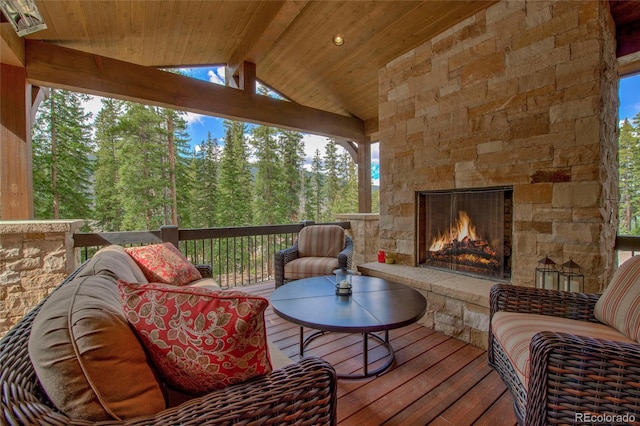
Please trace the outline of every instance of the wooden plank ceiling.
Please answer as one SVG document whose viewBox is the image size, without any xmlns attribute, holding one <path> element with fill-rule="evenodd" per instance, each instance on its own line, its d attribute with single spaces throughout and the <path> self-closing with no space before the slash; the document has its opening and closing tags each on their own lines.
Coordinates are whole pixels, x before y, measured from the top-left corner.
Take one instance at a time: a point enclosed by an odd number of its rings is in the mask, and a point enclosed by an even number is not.
<svg viewBox="0 0 640 426">
<path fill-rule="evenodd" d="M 299 104 L 364 120 L 376 120 L 378 111 L 378 71 L 381 66 L 494 2 L 480 0 L 464 1 L 225 1 L 197 0 L 193 1 L 170 0 L 156 1 L 125 0 L 36 0 L 37 5 L 49 28 L 26 37 L 86 52 L 147 66 L 170 67 L 227 64 L 234 70 L 244 61 L 255 63 L 257 79 Z M 345 38 L 344 46 L 335 46 L 331 40 L 336 33 Z"/>
<path fill-rule="evenodd" d="M 313 1 L 297 0 L 279 1 L 145 0 L 35 0 L 48 28 L 26 37 L 144 66 L 171 67 L 227 64 L 232 71 L 237 71 L 244 61 L 255 63 L 257 79 L 299 104 L 333 113 L 357 118 L 377 128 L 378 108 L 378 70 L 387 63 L 464 19 L 493 4 L 495 0 L 447 1 Z M 640 48 L 640 2 L 610 0 L 611 9 L 618 26 L 619 43 L 618 50 L 633 59 L 631 69 L 638 71 L 640 59 L 634 56 Z M 336 33 L 345 38 L 344 46 L 335 46 L 331 41 Z"/>
</svg>

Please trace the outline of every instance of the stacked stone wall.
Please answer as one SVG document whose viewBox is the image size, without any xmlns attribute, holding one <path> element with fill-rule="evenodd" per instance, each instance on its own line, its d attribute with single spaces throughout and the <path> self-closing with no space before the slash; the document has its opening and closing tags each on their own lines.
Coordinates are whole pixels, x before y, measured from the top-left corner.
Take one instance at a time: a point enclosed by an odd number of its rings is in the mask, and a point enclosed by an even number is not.
<svg viewBox="0 0 640 426">
<path fill-rule="evenodd" d="M 350 221 L 350 229 L 346 231 L 354 239 L 354 251 L 352 259 L 352 269 L 357 270 L 358 265 L 370 262 L 375 262 L 377 259 L 377 253 L 379 249 L 379 213 L 359 213 L 357 214 L 340 214 L 335 216 L 337 221 Z"/>
<path fill-rule="evenodd" d="M 75 253 L 73 241 L 73 233 L 79 230 L 83 223 L 82 221 L 55 221 L 51 222 L 39 221 L 0 221 L 0 313 L 0 337 L 4 334 L 35 306 L 77 266 L 78 262 Z"/>
<path fill-rule="evenodd" d="M 502 1 L 471 17 L 388 64 L 379 72 L 379 97 L 381 184 L 380 243 L 382 249 L 396 251 L 399 263 L 415 266 L 415 191 L 510 186 L 514 188 L 512 283 L 532 286 L 536 262 L 547 254 L 559 264 L 572 259 L 584 268 L 587 291 L 597 291 L 609 280 L 614 264 L 614 245 L 617 223 L 617 134 L 618 82 L 613 21 L 606 1 L 537 1 Z"/>
</svg>

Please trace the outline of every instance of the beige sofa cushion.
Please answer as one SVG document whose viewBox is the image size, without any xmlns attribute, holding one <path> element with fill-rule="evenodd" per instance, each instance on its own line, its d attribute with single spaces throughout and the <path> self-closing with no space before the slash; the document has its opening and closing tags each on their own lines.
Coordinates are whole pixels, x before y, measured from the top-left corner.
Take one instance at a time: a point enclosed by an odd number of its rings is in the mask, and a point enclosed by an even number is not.
<svg viewBox="0 0 640 426">
<path fill-rule="evenodd" d="M 138 266 L 132 257 L 127 253 L 123 247 L 116 245 L 112 245 L 103 248 L 94 254 L 94 255 L 80 272 L 77 276 L 82 277 L 97 275 L 105 275 L 114 278 L 114 284 L 119 279 L 131 282 L 147 283 L 147 281 L 143 272 Z"/>
<path fill-rule="evenodd" d="M 220 290 L 220 286 L 217 283 L 213 278 L 207 277 L 208 278 L 203 278 L 193 281 L 187 285 L 190 287 L 205 288 L 206 288 L 213 291 Z"/>
<path fill-rule="evenodd" d="M 143 349 L 129 325 L 123 313 L 114 274 L 119 276 L 136 275 L 135 271 L 117 265 L 124 260 L 117 254 L 120 250 L 112 248 L 94 258 L 80 275 L 54 292 L 43 306 L 34 321 L 29 342 L 29 355 L 43 388 L 56 407 L 71 418 L 95 421 L 126 418 L 157 413 L 165 408 L 164 397 L 159 383 Z M 97 271 L 101 275 L 85 276 L 89 271 Z"/>
<path fill-rule="evenodd" d="M 509 359 L 523 385 L 527 389 L 530 375 L 530 359 L 529 346 L 534 335 L 543 331 L 556 332 L 629 343 L 635 342 L 608 325 L 543 315 L 506 312 L 498 312 L 493 315 L 491 326 L 494 336 Z"/>
</svg>

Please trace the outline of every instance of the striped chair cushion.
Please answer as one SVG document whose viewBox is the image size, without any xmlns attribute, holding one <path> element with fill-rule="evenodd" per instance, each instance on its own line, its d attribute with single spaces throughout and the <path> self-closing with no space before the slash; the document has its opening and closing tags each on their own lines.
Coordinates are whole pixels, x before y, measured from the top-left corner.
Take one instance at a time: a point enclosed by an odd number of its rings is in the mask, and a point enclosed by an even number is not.
<svg viewBox="0 0 640 426">
<path fill-rule="evenodd" d="M 613 327 L 629 338 L 633 339 L 637 342 L 640 342 L 640 255 L 633 257 L 622 264 L 614 274 L 610 283 L 596 303 L 594 310 L 594 316 L 600 321 Z"/>
<path fill-rule="evenodd" d="M 498 312 L 493 316 L 491 325 L 494 336 L 508 357 L 523 385 L 527 388 L 530 373 L 529 358 L 529 347 L 531 340 L 536 333 L 543 331 L 557 332 L 630 343 L 635 342 L 613 328 L 606 325 L 543 315 L 506 312 Z"/>
<path fill-rule="evenodd" d="M 316 225 L 306 227 L 301 230 L 298 237 L 298 257 L 332 257 L 337 258 L 338 254 L 345 248 L 345 233 L 343 228 L 337 225 Z"/>
<path fill-rule="evenodd" d="M 284 271 L 284 277 L 288 280 L 293 280 L 316 276 L 332 275 L 333 271 L 338 268 L 338 262 L 337 257 L 332 258 L 328 257 L 302 257 L 304 258 L 299 258 L 285 264 Z"/>
</svg>

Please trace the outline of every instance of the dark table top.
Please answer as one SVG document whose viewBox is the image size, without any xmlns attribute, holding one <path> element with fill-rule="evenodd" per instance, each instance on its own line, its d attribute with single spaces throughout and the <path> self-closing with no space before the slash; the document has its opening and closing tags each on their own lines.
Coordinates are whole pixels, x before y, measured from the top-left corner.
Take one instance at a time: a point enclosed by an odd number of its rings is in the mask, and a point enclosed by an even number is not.
<svg viewBox="0 0 640 426">
<path fill-rule="evenodd" d="M 426 313 L 426 300 L 422 294 L 408 286 L 379 278 L 364 276 L 352 276 L 353 295 L 347 296 L 339 296 L 335 294 L 335 275 L 302 279 L 288 283 L 275 290 L 272 294 L 270 300 L 274 310 L 281 317 L 297 324 L 318 330 L 351 333 L 383 331 L 402 327 L 414 323 Z"/>
</svg>

